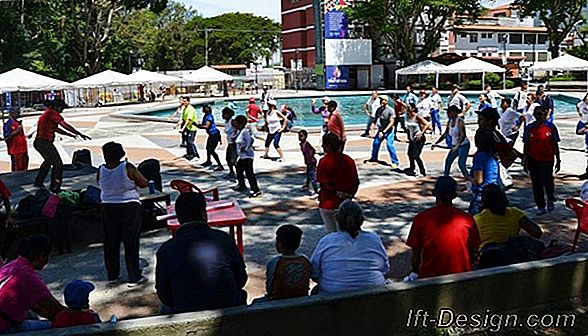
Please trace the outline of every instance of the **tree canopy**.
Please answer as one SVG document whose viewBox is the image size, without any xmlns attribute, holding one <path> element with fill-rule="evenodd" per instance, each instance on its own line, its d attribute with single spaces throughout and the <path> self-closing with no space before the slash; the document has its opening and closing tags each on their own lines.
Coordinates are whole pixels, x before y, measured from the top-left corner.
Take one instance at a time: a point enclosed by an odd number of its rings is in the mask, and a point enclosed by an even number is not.
<svg viewBox="0 0 588 336">
<path fill-rule="evenodd" d="M 164 0 L 26 0 L 24 8 L 20 2 L 0 2 L 0 71 L 20 67 L 62 79 L 73 81 L 88 75 L 109 69 L 127 73 L 140 64 L 148 70 L 196 69 L 205 64 L 205 30 L 208 30 L 209 43 L 209 64 L 247 64 L 259 58 L 269 59 L 279 47 L 280 26 L 270 19 L 242 13 L 232 13 L 204 19 L 194 10 L 176 2 Z"/>
<path fill-rule="evenodd" d="M 480 0 L 367 0 L 355 2 L 348 12 L 352 21 L 358 23 L 362 23 L 364 37 L 373 39 L 374 57 L 383 59 L 389 54 L 409 65 L 429 56 L 438 46 L 443 32 L 447 31 L 447 24 L 457 20 L 454 15 L 469 15 L 475 17 L 481 12 Z M 418 26 L 420 34 L 416 34 Z"/>
<path fill-rule="evenodd" d="M 559 57 L 559 46 L 567 37 L 575 26 L 585 21 L 582 12 L 583 7 L 587 5 L 585 0 L 515 0 L 513 6 L 518 6 L 522 9 L 521 16 L 533 16 L 538 15 L 545 25 L 549 41 L 549 49 L 553 58 Z"/>
</svg>

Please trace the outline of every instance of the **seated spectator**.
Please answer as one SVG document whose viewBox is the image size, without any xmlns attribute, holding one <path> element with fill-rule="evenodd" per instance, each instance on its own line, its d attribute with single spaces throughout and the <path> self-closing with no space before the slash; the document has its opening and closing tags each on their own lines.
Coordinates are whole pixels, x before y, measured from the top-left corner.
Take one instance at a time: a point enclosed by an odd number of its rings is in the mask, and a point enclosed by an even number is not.
<svg viewBox="0 0 588 336">
<path fill-rule="evenodd" d="M 505 244 L 510 237 L 518 235 L 521 228 L 531 236 L 538 239 L 542 236 L 542 232 L 539 226 L 528 218 L 525 212 L 517 208 L 508 206 L 509 202 L 506 195 L 498 185 L 488 185 L 482 193 L 483 211 L 474 217 L 481 239 L 481 247 L 489 243 Z"/>
<path fill-rule="evenodd" d="M 417 274 L 419 279 L 456 273 L 471 271 L 472 258 L 480 243 L 480 239 L 478 231 L 472 216 L 454 207 L 453 200 L 457 197 L 456 188 L 457 184 L 453 178 L 444 176 L 438 178 L 435 185 L 434 194 L 436 198 L 436 206 L 417 215 L 414 219 L 406 244 L 412 248 L 412 271 Z"/>
<path fill-rule="evenodd" d="M 307 257 L 296 252 L 300 245 L 301 239 L 303 233 L 301 229 L 293 225 L 281 225 L 276 232 L 276 249 L 280 255 L 275 257 L 267 264 L 266 277 L 266 295 L 267 299 L 272 300 L 284 299 L 308 295 L 310 278 L 312 270 L 310 263 Z"/>
<path fill-rule="evenodd" d="M 159 249 L 156 256 L 157 260 L 155 285 L 158 297 L 165 306 L 163 311 L 172 313 L 191 312 L 224 308 L 242 305 L 246 303 L 246 293 L 243 289 L 247 280 L 244 262 L 233 239 L 226 233 L 208 226 L 207 219 L 206 203 L 203 195 L 198 193 L 181 193 L 176 202 L 175 209 L 178 221 L 181 225 L 176 236 L 162 245 Z"/>
<path fill-rule="evenodd" d="M 49 329 L 52 321 L 57 314 L 65 308 L 53 297 L 40 275 L 36 271 L 42 270 L 48 262 L 51 249 L 51 243 L 48 237 L 44 235 L 34 235 L 22 239 L 19 243 L 17 248 L 18 258 L 0 268 L 0 333 L 8 333 Z M 49 320 L 28 320 L 29 310 Z"/>
<path fill-rule="evenodd" d="M 65 288 L 64 293 L 64 299 L 66 304 L 70 310 L 64 310 L 58 313 L 55 317 L 52 324 L 52 328 L 62 328 L 90 324 L 101 323 L 100 316 L 89 308 L 89 295 L 95 288 L 93 283 L 80 280 L 71 281 Z"/>
<path fill-rule="evenodd" d="M 359 204 L 350 200 L 345 200 L 339 207 L 336 218 L 341 231 L 328 234 L 320 240 L 311 258 L 312 269 L 312 279 L 319 284 L 319 293 L 331 293 L 347 291 L 386 285 L 385 275 L 390 271 L 389 261 L 384 245 L 378 236 L 372 232 L 361 230 L 364 219 L 362 210 Z"/>
</svg>

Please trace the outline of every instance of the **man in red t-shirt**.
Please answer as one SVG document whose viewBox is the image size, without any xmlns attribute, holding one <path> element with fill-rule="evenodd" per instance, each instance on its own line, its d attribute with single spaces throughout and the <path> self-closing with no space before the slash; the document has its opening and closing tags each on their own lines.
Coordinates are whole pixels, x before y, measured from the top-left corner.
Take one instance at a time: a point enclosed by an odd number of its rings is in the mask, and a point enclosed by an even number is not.
<svg viewBox="0 0 588 336">
<path fill-rule="evenodd" d="M 27 141 L 21 121 L 19 119 L 19 112 L 16 110 L 12 110 L 10 114 L 7 122 L 5 123 L 3 131 L 5 140 L 7 144 L 7 151 L 11 158 L 11 172 L 20 171 L 26 171 L 28 168 L 28 162 L 29 162 Z"/>
<path fill-rule="evenodd" d="M 63 310 L 55 316 L 52 322 L 52 328 L 63 328 L 84 325 L 99 323 L 101 322 L 99 315 L 89 308 L 89 294 L 96 289 L 95 288 L 94 284 L 90 282 L 80 280 L 76 280 L 71 282 L 65 287 L 64 294 L 65 301 L 69 310 Z"/>
<path fill-rule="evenodd" d="M 263 135 L 260 135 L 257 129 L 257 126 L 259 122 L 260 117 L 262 117 L 263 112 L 257 104 L 256 106 L 256 101 L 254 97 L 249 98 L 249 103 L 246 109 L 246 113 L 248 121 L 248 126 L 252 135 L 258 139 L 264 139 Z"/>
<path fill-rule="evenodd" d="M 405 106 L 401 99 L 399 99 L 397 95 L 393 94 L 390 96 L 392 97 L 393 105 L 395 111 L 394 128 L 394 132 L 395 140 L 398 141 L 398 127 L 399 123 L 400 125 L 405 132 L 406 133 L 407 132 L 406 127 L 404 114 L 405 112 Z"/>
<path fill-rule="evenodd" d="M 359 181 L 357 169 L 355 163 L 352 158 L 340 152 L 341 141 L 338 136 L 332 133 L 327 133 L 323 138 L 323 147 L 325 155 L 319 162 L 317 169 L 317 180 L 320 184 L 319 199 L 319 206 L 320 214 L 328 232 L 335 232 L 339 229 L 335 219 L 335 211 L 345 199 L 353 198 L 357 192 L 359 187 Z"/>
<path fill-rule="evenodd" d="M 453 199 L 457 196 L 456 189 L 457 185 L 455 180 L 450 177 L 440 177 L 435 185 L 436 206 L 417 215 L 414 219 L 406 244 L 412 248 L 412 271 L 418 275 L 418 279 L 470 271 L 474 254 L 481 242 L 478 230 L 473 217 L 453 206 Z"/>
<path fill-rule="evenodd" d="M 524 163 L 525 171 L 528 171 L 531 178 L 535 203 L 537 206 L 537 213 L 540 215 L 544 214 L 546 205 L 548 211 L 553 211 L 556 200 L 554 194 L 554 173 L 559 172 L 561 163 L 559 147 L 558 143 L 560 139 L 557 127 L 552 123 L 546 120 L 547 116 L 547 111 L 541 106 L 537 106 L 534 111 L 534 116 L 536 121 L 528 125 L 525 130 L 523 138 L 524 146 Z M 545 201 L 545 192 L 547 195 L 547 205 Z"/>
<path fill-rule="evenodd" d="M 85 140 L 91 140 L 89 136 L 83 134 L 66 122 L 64 120 L 61 114 L 68 105 L 61 99 L 57 99 L 45 102 L 46 110 L 38 120 L 37 133 L 34 143 L 34 148 L 40 153 L 44 160 L 39 170 L 35 180 L 35 186 L 40 187 L 44 187 L 44 180 L 51 169 L 51 181 L 50 190 L 53 192 L 59 192 L 62 181 L 63 169 L 63 164 L 59 154 L 54 144 L 55 137 L 55 133 L 57 133 L 75 138 L 79 136 Z"/>
</svg>

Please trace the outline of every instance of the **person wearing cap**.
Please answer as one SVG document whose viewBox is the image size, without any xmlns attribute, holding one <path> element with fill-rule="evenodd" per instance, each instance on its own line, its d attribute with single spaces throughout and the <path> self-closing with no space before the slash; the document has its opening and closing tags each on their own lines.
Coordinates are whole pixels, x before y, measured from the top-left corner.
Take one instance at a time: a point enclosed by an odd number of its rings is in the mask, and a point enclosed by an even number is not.
<svg viewBox="0 0 588 336">
<path fill-rule="evenodd" d="M 258 139 L 264 139 L 264 137 L 258 132 L 258 128 L 260 123 L 260 119 L 262 116 L 262 111 L 256 103 L 256 99 L 253 97 L 251 97 L 245 110 L 248 122 L 248 127 L 252 136 Z"/>
<path fill-rule="evenodd" d="M 284 130 L 287 123 L 287 119 L 277 108 L 277 102 L 272 99 L 268 101 L 269 109 L 266 114 L 265 122 L 268 133 L 265 142 L 265 152 L 262 158 L 266 159 L 270 159 L 269 154 L 270 145 L 273 143 L 274 146 L 279 155 L 278 161 L 282 162 L 285 160 L 283 152 L 280 146 L 281 135 Z"/>
<path fill-rule="evenodd" d="M 138 170 L 134 165 L 123 159 L 126 155 L 121 144 L 113 142 L 107 142 L 102 148 L 105 163 L 98 168 L 97 181 L 101 190 L 101 215 L 104 234 L 104 261 L 109 283 L 113 285 L 118 284 L 120 272 L 120 245 L 122 240 L 125 252 L 125 262 L 128 276 L 127 287 L 133 287 L 143 283 L 147 280 L 142 274 L 139 264 L 140 236 L 142 217 L 140 197 L 136 187 L 144 188 L 148 186 L 148 181 Z"/>
<path fill-rule="evenodd" d="M 502 185 L 498 157 L 497 146 L 500 140 L 496 127 L 498 123 L 499 116 L 497 110 L 492 108 L 487 108 L 481 111 L 477 111 L 479 128 L 476 133 L 475 138 L 475 143 L 477 151 L 473 158 L 473 162 L 470 175 L 468 179 L 472 185 L 473 198 L 470 204 L 468 212 L 472 215 L 476 215 L 481 211 L 482 203 L 482 193 L 484 188 L 488 185 L 493 184 Z"/>
<path fill-rule="evenodd" d="M 18 244 L 17 251 L 17 258 L 0 268 L 0 333 L 12 333 L 47 329 L 51 328 L 51 322 L 59 312 L 65 309 L 50 292 L 38 271 L 42 270 L 48 263 L 51 250 L 51 241 L 47 235 L 36 234 L 21 239 Z M 37 320 L 27 319 L 31 311 L 49 320 Z"/>
<path fill-rule="evenodd" d="M 429 97 L 431 104 L 431 114 L 432 132 L 434 135 L 437 128 L 439 130 L 439 134 L 443 133 L 442 125 L 440 117 L 440 112 L 442 109 L 443 102 L 441 97 L 438 91 L 437 87 L 433 86 L 431 89 L 431 93 Z"/>
<path fill-rule="evenodd" d="M 7 150 L 11 160 L 11 172 L 20 171 L 24 171 L 28 170 L 28 165 L 29 161 L 27 140 L 21 120 L 19 120 L 20 114 L 20 110 L 14 109 L 10 112 L 8 120 L 4 123 L 3 131 L 4 139 L 7 145 Z"/>
<path fill-rule="evenodd" d="M 513 101 L 513 108 L 515 108 L 517 112 L 522 113 L 523 113 L 527 104 L 528 87 L 528 83 L 526 81 L 522 81 L 520 84 L 520 88 L 519 89 L 515 94 Z"/>
<path fill-rule="evenodd" d="M 453 105 L 448 109 L 448 121 L 445 131 L 431 147 L 432 151 L 442 140 L 447 140 L 450 150 L 445 160 L 444 172 L 444 176 L 450 176 L 452 166 L 455 160 L 458 159 L 458 165 L 460 170 L 464 177 L 468 178 L 469 174 L 466 165 L 471 145 L 466 132 L 465 122 L 463 118 L 460 117 L 461 112 L 457 106 Z"/>
<path fill-rule="evenodd" d="M 186 142 L 186 155 L 183 156 L 188 160 L 191 160 L 195 158 L 200 158 L 195 142 L 198 126 L 197 113 L 195 108 L 190 103 L 190 98 L 191 97 L 187 96 L 182 97 L 182 102 L 183 110 L 182 115 L 183 125 L 180 130 L 182 137 Z"/>
<path fill-rule="evenodd" d="M 34 143 L 34 148 L 40 153 L 44 160 L 40 167 L 34 183 L 36 187 L 44 187 L 44 181 L 51 169 L 51 178 L 50 191 L 57 193 L 60 189 L 62 183 L 63 171 L 63 163 L 59 154 L 54 144 L 55 137 L 55 133 L 57 133 L 74 138 L 80 137 L 85 140 L 90 140 L 90 137 L 82 133 L 65 121 L 62 115 L 63 110 L 69 106 L 61 99 L 55 99 L 45 103 L 46 108 L 44 112 L 40 117 L 37 124 L 37 134 Z"/>
<path fill-rule="evenodd" d="M 246 304 L 247 293 L 243 289 L 247 281 L 246 266 L 233 238 L 225 232 L 220 230 L 211 228 L 207 223 L 207 217 L 206 202 L 202 194 L 193 192 L 179 194 L 175 204 L 175 210 L 180 226 L 175 237 L 163 244 L 156 253 L 155 287 L 158 297 L 165 307 L 164 311 L 171 313 L 180 313 L 227 308 Z"/>
<path fill-rule="evenodd" d="M 376 233 L 361 229 L 364 219 L 363 210 L 359 204 L 351 200 L 345 200 L 338 208 L 336 216 L 340 231 L 327 234 L 318 243 L 310 259 L 312 266 L 312 279 L 318 284 L 318 293 L 334 293 L 382 286 L 386 284 L 386 275 L 390 270 L 389 259 L 382 241 Z"/>
<path fill-rule="evenodd" d="M 542 106 L 543 108 L 547 113 L 547 120 L 552 123 L 554 122 L 554 102 L 553 98 L 545 93 L 545 90 L 543 85 L 539 85 L 536 92 L 536 103 Z"/>
<path fill-rule="evenodd" d="M 377 128 L 377 132 L 373 139 L 371 157 L 369 162 L 378 162 L 378 155 L 382 142 L 386 141 L 387 146 L 390 157 L 392 169 L 397 169 L 399 166 L 399 161 L 394 144 L 395 135 L 394 132 L 394 126 L 395 112 L 388 104 L 388 96 L 380 96 L 380 106 L 376 112 L 375 117 Z"/>
<path fill-rule="evenodd" d="M 556 200 L 554 193 L 554 174 L 559 172 L 561 163 L 559 145 L 560 138 L 557 127 L 552 123 L 546 120 L 547 116 L 547 112 L 541 105 L 534 109 L 534 114 L 536 121 L 528 125 L 525 130 L 523 138 L 524 148 L 524 167 L 531 177 L 534 199 L 537 206 L 537 215 L 544 215 L 546 205 L 549 212 L 553 211 Z M 547 194 L 547 205 L 545 201 L 545 194 Z"/>
<path fill-rule="evenodd" d="M 381 100 L 378 96 L 378 91 L 374 90 L 364 106 L 364 109 L 368 117 L 368 119 L 365 130 L 360 136 L 363 137 L 369 137 L 371 131 L 372 125 L 376 123 L 376 116 L 377 112 L 380 107 Z"/>
<path fill-rule="evenodd" d="M 452 88 L 451 95 L 447 100 L 448 104 L 448 108 L 453 105 L 457 106 L 462 111 L 463 115 L 468 115 L 468 113 L 472 105 L 471 104 L 469 100 L 462 94 L 461 94 L 459 85 L 455 84 L 454 84 Z"/>
<path fill-rule="evenodd" d="M 322 106 L 318 108 L 316 106 L 316 100 L 312 98 L 311 105 L 311 110 L 313 114 L 322 116 L 322 125 L 321 132 L 319 138 L 319 144 L 322 151 L 322 139 L 324 135 L 327 131 L 327 126 L 329 118 L 329 113 L 327 109 L 327 105 L 332 100 L 327 96 L 323 96 L 325 97 L 321 98 Z"/>
<path fill-rule="evenodd" d="M 81 280 L 76 280 L 67 284 L 64 291 L 64 300 L 69 310 L 63 310 L 56 315 L 52 322 L 52 328 L 62 328 L 99 323 L 101 323 L 101 320 L 98 314 L 91 310 L 89 304 L 89 294 L 96 289 L 93 283 Z"/>
<path fill-rule="evenodd" d="M 471 270 L 474 255 L 480 244 L 480 236 L 473 217 L 453 205 L 453 201 L 457 196 L 457 182 L 451 177 L 444 176 L 437 179 L 433 193 L 436 199 L 436 205 L 432 208 L 424 211 L 415 216 L 406 242 L 408 246 L 412 248 L 412 272 L 420 279 L 451 274 L 466 272 Z"/>
<path fill-rule="evenodd" d="M 429 98 L 427 93 L 426 90 L 422 90 L 421 89 L 419 102 L 416 104 L 418 112 L 418 114 L 426 120 L 430 122 L 431 120 L 431 111 L 433 107 L 433 103 L 432 102 Z"/>
</svg>

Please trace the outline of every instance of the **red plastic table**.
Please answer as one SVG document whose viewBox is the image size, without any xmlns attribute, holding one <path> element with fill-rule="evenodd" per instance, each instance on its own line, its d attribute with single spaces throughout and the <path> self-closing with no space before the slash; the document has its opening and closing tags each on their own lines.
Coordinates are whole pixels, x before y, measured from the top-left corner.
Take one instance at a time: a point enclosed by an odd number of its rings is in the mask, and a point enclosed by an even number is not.
<svg viewBox="0 0 588 336">
<path fill-rule="evenodd" d="M 242 256 L 244 250 L 242 237 L 243 231 L 242 226 L 246 221 L 246 217 L 236 200 L 223 200 L 221 201 L 207 202 L 208 225 L 212 227 L 229 227 L 230 234 L 236 241 L 239 250 Z M 180 225 L 175 218 L 170 218 L 167 223 L 168 230 L 175 236 L 176 232 Z M 168 214 L 174 213 L 174 209 L 173 206 L 168 206 Z M 235 235 L 235 227 L 236 229 L 236 238 Z"/>
</svg>

